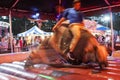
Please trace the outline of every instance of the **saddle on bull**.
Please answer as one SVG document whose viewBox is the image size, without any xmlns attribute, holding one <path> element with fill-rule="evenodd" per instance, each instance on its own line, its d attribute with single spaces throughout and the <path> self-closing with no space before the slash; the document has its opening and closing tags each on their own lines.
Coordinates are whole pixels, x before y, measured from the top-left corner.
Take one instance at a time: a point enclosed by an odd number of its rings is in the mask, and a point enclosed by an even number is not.
<svg viewBox="0 0 120 80">
<path fill-rule="evenodd" d="M 83 63 L 89 64 L 90 63 L 97 63 L 100 68 L 101 69 L 107 66 L 107 57 L 108 53 L 106 49 L 103 45 L 100 45 L 96 39 L 87 29 L 83 28 L 80 29 L 80 33 L 81 35 L 79 40 L 73 52 L 74 60 L 69 57 L 68 56 L 67 52 L 68 54 L 70 44 L 73 37 L 73 36 L 69 28 L 68 28 L 63 25 L 61 25 L 54 33 L 51 37 L 42 42 L 42 44 L 35 50 L 31 51 L 30 55 L 29 56 L 26 61 L 25 67 L 27 67 L 35 64 L 42 63 L 50 63 L 55 62 L 49 59 L 53 56 L 58 56 L 55 58 L 59 59 L 58 58 L 62 59 L 61 58 L 66 62 L 72 65 L 81 65 Z"/>
</svg>

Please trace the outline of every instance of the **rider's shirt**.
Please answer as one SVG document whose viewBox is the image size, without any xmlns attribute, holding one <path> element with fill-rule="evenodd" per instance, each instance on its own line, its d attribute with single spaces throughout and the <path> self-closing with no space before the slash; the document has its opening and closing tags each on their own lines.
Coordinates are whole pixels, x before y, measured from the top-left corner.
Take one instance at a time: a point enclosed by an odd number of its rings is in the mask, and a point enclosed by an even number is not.
<svg viewBox="0 0 120 80">
<path fill-rule="evenodd" d="M 63 14 L 63 17 L 70 21 L 70 23 L 81 23 L 83 20 L 83 14 L 79 9 L 78 11 L 73 8 L 69 8 L 65 10 Z"/>
</svg>

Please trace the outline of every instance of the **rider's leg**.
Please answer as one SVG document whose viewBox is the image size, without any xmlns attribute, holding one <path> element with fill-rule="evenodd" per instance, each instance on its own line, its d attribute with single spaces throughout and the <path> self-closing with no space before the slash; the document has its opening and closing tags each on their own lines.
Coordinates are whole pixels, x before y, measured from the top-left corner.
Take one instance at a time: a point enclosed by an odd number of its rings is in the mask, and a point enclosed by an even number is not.
<svg viewBox="0 0 120 80">
<path fill-rule="evenodd" d="M 73 35 L 73 38 L 70 45 L 70 51 L 68 52 L 73 52 L 80 38 L 81 34 L 80 33 L 80 29 L 84 27 L 84 25 L 82 24 L 72 24 L 71 26 L 70 24 L 70 29 Z"/>
<path fill-rule="evenodd" d="M 80 26 L 72 26 L 70 29 L 73 35 L 73 38 L 70 45 L 70 52 L 74 52 L 72 51 L 75 49 L 75 45 L 76 46 L 78 41 L 80 37 L 80 31 L 78 27 Z"/>
</svg>

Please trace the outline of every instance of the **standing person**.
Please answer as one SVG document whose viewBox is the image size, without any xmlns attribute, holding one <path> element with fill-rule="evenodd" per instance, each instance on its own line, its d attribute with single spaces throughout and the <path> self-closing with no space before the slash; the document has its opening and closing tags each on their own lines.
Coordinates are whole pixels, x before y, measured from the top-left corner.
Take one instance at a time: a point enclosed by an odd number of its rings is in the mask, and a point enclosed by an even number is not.
<svg viewBox="0 0 120 80">
<path fill-rule="evenodd" d="M 63 6 L 59 5 L 56 6 L 56 11 L 58 15 L 57 16 L 56 21 L 58 21 L 62 18 L 63 14 L 63 13 L 65 9 Z"/>
<path fill-rule="evenodd" d="M 73 35 L 73 38 L 70 45 L 69 49 L 69 53 L 68 54 L 72 55 L 73 52 L 80 38 L 81 33 L 80 35 L 80 29 L 83 28 L 84 28 L 83 18 L 84 20 L 83 13 L 80 11 L 81 3 L 79 0 L 74 0 L 73 3 L 73 7 L 71 8 L 66 9 L 64 12 L 62 17 L 56 24 L 53 28 L 53 31 L 55 31 L 63 22 L 67 20 L 67 23 L 71 24 L 67 27 L 71 30 L 71 31 Z"/>
<path fill-rule="evenodd" d="M 24 49 L 23 48 L 23 38 L 21 37 L 19 38 L 20 50 Z"/>
<path fill-rule="evenodd" d="M 16 39 L 14 46 L 15 47 L 14 50 L 15 52 L 19 52 L 20 50 L 20 44 L 18 39 Z"/>
</svg>

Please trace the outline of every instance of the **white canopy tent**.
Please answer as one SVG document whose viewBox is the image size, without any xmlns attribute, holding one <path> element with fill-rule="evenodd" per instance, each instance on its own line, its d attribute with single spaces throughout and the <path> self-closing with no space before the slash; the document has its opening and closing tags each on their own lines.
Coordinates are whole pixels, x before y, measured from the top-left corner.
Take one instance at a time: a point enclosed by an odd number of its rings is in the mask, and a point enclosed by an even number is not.
<svg viewBox="0 0 120 80">
<path fill-rule="evenodd" d="M 26 31 L 21 33 L 17 34 L 18 37 L 22 37 L 21 36 L 23 37 L 31 35 L 39 35 L 46 36 L 51 34 L 48 32 L 44 32 L 46 31 L 41 30 L 36 26 L 35 26 Z"/>
</svg>

